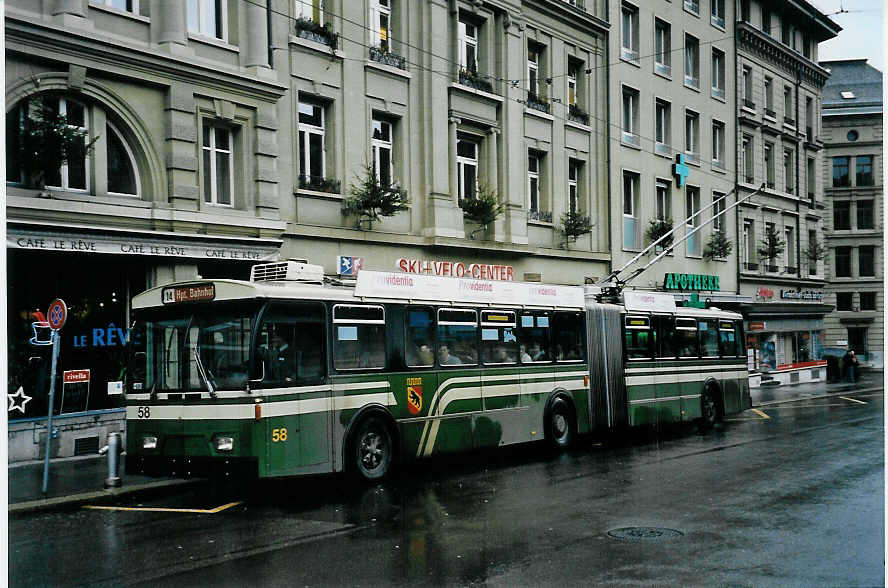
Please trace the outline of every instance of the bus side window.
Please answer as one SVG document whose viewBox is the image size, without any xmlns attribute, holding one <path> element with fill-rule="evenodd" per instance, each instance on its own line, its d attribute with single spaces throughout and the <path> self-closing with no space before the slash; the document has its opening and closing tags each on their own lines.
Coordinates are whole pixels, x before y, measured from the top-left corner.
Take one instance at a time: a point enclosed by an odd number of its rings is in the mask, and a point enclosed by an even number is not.
<svg viewBox="0 0 888 588">
<path fill-rule="evenodd" d="M 626 354 L 628 359 L 650 359 L 652 355 L 650 317 L 627 315 L 625 318 L 625 330 L 624 328 Z"/>
<path fill-rule="evenodd" d="M 700 346 L 703 357 L 718 357 L 719 353 L 718 340 L 717 319 L 710 318 L 698 320 L 698 327 Z"/>
<path fill-rule="evenodd" d="M 739 355 L 737 344 L 739 343 L 734 330 L 734 323 L 731 321 L 719 320 L 719 346 L 721 357 L 733 357 Z"/>
<path fill-rule="evenodd" d="M 515 328 L 516 324 L 515 313 L 510 311 L 492 310 L 482 310 L 481 315 L 481 342 L 482 358 L 485 364 L 501 365 L 506 364 L 516 364 L 518 357 L 519 346 Z"/>
<path fill-rule="evenodd" d="M 380 369 L 385 367 L 385 315 L 383 306 L 371 306 L 338 304 L 333 306 L 334 347 L 334 368 L 338 370 Z"/>
<path fill-rule="evenodd" d="M 255 378 L 264 376 L 261 385 L 265 387 L 314 385 L 323 383 L 326 373 L 326 362 L 324 350 L 325 328 L 325 308 L 319 304 L 277 304 L 267 313 L 260 330 L 257 345 L 257 359 L 263 364 Z"/>
<path fill-rule="evenodd" d="M 430 308 L 424 308 L 408 307 L 407 312 L 405 361 L 408 367 L 430 367 L 434 365 L 435 334 L 433 312 Z"/>
<path fill-rule="evenodd" d="M 675 329 L 676 340 L 676 345 L 679 357 L 686 358 L 696 358 L 699 356 L 697 335 L 697 325 L 695 320 L 690 318 L 675 318 L 676 330 Z"/>
<path fill-rule="evenodd" d="M 478 347 L 477 336 L 478 324 L 476 311 L 467 309 L 438 309 L 437 336 L 437 356 L 439 365 L 445 366 L 458 365 L 478 365 Z"/>
<path fill-rule="evenodd" d="M 737 355 L 745 357 L 746 355 L 746 350 L 742 327 L 743 324 L 742 321 L 734 321 L 734 326 L 735 336 L 737 343 Z"/>
<path fill-rule="evenodd" d="M 552 360 L 550 352 L 551 339 L 550 334 L 550 315 L 544 312 L 536 313 L 522 313 L 520 317 L 519 358 L 522 364 L 548 362 Z"/>
<path fill-rule="evenodd" d="M 554 348 L 553 353 L 556 361 L 579 361 L 585 359 L 585 346 L 584 342 L 585 318 L 582 312 L 556 312 L 553 317 L 553 332 Z"/>
<path fill-rule="evenodd" d="M 676 346 L 674 317 L 664 315 L 654 316 L 655 353 L 657 357 L 669 359 L 674 358 L 678 355 Z"/>
</svg>

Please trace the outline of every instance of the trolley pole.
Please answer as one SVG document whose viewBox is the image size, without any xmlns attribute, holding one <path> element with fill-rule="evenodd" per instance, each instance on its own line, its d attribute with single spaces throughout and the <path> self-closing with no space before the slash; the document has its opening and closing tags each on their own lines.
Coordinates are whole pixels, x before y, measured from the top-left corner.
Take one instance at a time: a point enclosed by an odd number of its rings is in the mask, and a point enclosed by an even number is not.
<svg viewBox="0 0 888 588">
<path fill-rule="evenodd" d="M 58 331 L 54 329 L 50 332 L 53 344 L 49 397 L 49 404 L 47 422 L 46 447 L 45 452 L 42 486 L 42 492 L 45 498 L 47 493 L 51 444 L 52 436 L 52 421 L 54 406 L 54 399 L 57 365 L 59 353 L 59 338 Z"/>
</svg>

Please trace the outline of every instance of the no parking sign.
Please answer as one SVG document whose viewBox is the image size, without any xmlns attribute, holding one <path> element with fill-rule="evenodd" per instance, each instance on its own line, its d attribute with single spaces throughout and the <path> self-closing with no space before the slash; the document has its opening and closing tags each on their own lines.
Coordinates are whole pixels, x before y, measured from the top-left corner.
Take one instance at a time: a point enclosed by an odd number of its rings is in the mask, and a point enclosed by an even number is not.
<svg viewBox="0 0 888 588">
<path fill-rule="evenodd" d="M 47 321 L 51 329 L 55 330 L 59 330 L 64 326 L 67 316 L 67 307 L 64 301 L 60 299 L 56 299 L 50 304 L 47 315 Z"/>
</svg>

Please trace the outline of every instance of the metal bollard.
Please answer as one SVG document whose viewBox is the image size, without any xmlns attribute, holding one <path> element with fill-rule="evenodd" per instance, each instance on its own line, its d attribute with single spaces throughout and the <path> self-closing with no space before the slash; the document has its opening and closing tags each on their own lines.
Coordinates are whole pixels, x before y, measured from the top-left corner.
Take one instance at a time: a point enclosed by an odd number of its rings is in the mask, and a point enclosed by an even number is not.
<svg viewBox="0 0 888 588">
<path fill-rule="evenodd" d="M 121 448 L 121 434 L 118 432 L 111 432 L 108 437 L 108 445 L 107 449 L 108 461 L 108 476 L 104 482 L 104 488 L 120 487 L 123 483 L 119 475 L 119 468 Z"/>
</svg>

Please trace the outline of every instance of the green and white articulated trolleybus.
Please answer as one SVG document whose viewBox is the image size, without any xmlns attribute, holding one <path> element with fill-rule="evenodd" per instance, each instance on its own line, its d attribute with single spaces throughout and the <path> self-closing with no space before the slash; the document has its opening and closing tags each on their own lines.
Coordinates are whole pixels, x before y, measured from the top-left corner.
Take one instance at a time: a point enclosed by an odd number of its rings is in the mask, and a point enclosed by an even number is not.
<svg viewBox="0 0 888 588">
<path fill-rule="evenodd" d="M 604 303 L 581 287 L 362 271 L 352 285 L 325 280 L 321 267 L 290 261 L 255 266 L 250 281 L 205 280 L 155 287 L 133 298 L 136 323 L 130 338 L 130 367 L 126 384 L 127 426 L 126 471 L 183 476 L 217 473 L 266 477 L 349 471 L 369 480 L 383 478 L 396 463 L 439 454 L 542 440 L 557 448 L 569 446 L 579 434 L 612 428 L 700 419 L 705 423 L 750 406 L 741 315 L 722 311 L 678 308 L 669 294 L 626 292 L 618 303 Z"/>
</svg>

